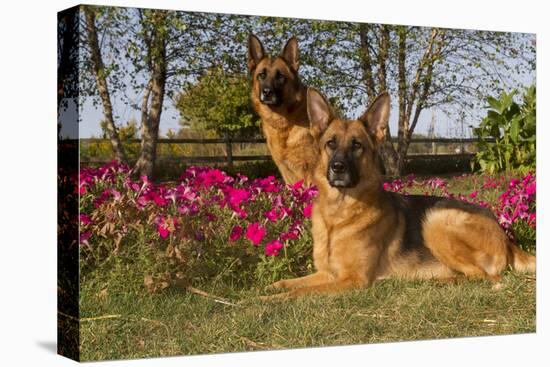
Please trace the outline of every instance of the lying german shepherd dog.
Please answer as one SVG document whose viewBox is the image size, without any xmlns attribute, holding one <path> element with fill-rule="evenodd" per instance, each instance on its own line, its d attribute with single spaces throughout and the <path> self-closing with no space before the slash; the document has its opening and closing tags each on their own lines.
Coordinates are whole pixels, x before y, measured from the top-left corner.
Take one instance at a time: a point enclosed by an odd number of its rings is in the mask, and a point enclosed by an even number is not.
<svg viewBox="0 0 550 367">
<path fill-rule="evenodd" d="M 262 44 L 256 36 L 250 34 L 248 48 L 248 67 L 251 77 L 251 96 L 253 105 L 262 121 L 262 130 L 267 142 L 268 149 L 285 182 L 291 184 L 303 178 L 307 186 L 311 183 L 311 175 L 316 157 L 313 139 L 309 131 L 309 125 L 306 102 L 307 87 L 302 84 L 298 76 L 299 60 L 297 39 L 293 37 L 287 42 L 281 54 L 276 57 L 269 57 L 265 52 Z"/>
<path fill-rule="evenodd" d="M 450 279 L 460 276 L 497 280 L 508 265 L 519 271 L 535 271 L 535 257 L 528 254 L 511 242 L 490 210 L 473 204 L 434 196 L 404 195 L 383 191 L 381 174 L 375 163 L 376 148 L 383 138 L 388 124 L 390 101 L 388 93 L 381 94 L 358 120 L 347 121 L 334 118 L 329 106 L 320 93 L 310 88 L 307 96 L 308 112 L 319 158 L 313 179 L 320 192 L 314 203 L 312 216 L 313 254 L 316 273 L 304 277 L 280 281 L 272 284 L 271 288 L 291 290 L 271 297 L 289 297 L 315 293 L 329 293 L 372 285 L 375 280 L 388 277 L 431 279 Z"/>
</svg>

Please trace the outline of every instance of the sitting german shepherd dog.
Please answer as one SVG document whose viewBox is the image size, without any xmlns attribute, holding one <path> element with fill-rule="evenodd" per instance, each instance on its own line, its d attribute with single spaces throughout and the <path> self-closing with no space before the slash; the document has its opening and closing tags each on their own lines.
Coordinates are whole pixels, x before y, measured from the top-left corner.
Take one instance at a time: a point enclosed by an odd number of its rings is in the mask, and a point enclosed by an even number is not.
<svg viewBox="0 0 550 367">
<path fill-rule="evenodd" d="M 375 280 L 388 277 L 431 279 L 450 279 L 460 276 L 497 280 L 508 265 L 519 271 L 535 271 L 535 257 L 528 254 L 511 242 L 490 210 L 473 204 L 434 196 L 404 195 L 383 191 L 381 174 L 375 163 L 376 148 L 383 138 L 387 129 L 390 107 L 390 96 L 386 93 L 379 95 L 359 120 L 344 121 L 333 117 L 330 107 L 319 92 L 310 88 L 307 95 L 307 107 L 319 160 L 314 171 L 313 180 L 320 192 L 314 203 L 312 216 L 313 254 L 316 273 L 304 277 L 280 281 L 272 284 L 271 288 L 291 290 L 268 298 L 283 298 L 315 293 L 329 293 L 372 285 Z"/>
<path fill-rule="evenodd" d="M 254 108 L 262 120 L 262 129 L 267 142 L 268 149 L 286 184 L 291 184 L 303 178 L 306 185 L 311 184 L 311 175 L 316 157 L 313 139 L 309 131 L 309 125 L 306 102 L 307 87 L 302 84 L 298 76 L 299 60 L 297 39 L 293 37 L 287 42 L 281 54 L 276 57 L 269 57 L 265 52 L 262 44 L 256 36 L 250 34 L 248 48 L 248 67 L 251 77 L 251 95 Z"/>
</svg>

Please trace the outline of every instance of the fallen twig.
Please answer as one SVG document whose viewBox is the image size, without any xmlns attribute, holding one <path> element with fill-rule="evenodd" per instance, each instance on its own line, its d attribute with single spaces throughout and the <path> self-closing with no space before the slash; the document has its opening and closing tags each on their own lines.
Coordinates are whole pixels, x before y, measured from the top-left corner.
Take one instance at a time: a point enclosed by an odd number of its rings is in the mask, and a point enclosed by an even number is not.
<svg viewBox="0 0 550 367">
<path fill-rule="evenodd" d="M 243 336 L 239 336 L 239 338 L 245 342 L 248 345 L 254 348 L 262 349 L 266 349 L 268 347 L 263 343 L 259 342 L 255 342 L 248 338 Z"/>
<path fill-rule="evenodd" d="M 81 317 L 80 322 L 94 321 L 99 320 L 100 320 L 119 318 L 123 316 L 119 314 L 115 314 L 113 315 L 107 315 L 94 317 L 82 318 Z"/>
<path fill-rule="evenodd" d="M 58 310 L 58 314 L 76 321 L 83 322 L 101 320 L 117 318 L 119 318 L 123 316 L 119 314 L 111 315 L 105 315 L 101 316 L 84 318 L 80 318 L 70 315 L 64 313 Z"/>
<path fill-rule="evenodd" d="M 226 299 L 216 296 L 210 294 L 202 290 L 196 288 L 189 285 L 188 284 L 185 288 L 190 292 L 207 298 L 213 299 L 215 302 L 232 306 L 238 306 L 237 304 L 233 303 Z"/>
</svg>

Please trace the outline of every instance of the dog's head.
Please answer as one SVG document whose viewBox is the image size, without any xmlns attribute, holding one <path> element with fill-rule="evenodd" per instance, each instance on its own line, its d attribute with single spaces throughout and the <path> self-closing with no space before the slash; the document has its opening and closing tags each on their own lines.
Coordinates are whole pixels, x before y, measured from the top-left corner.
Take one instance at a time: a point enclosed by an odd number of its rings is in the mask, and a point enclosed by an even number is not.
<svg viewBox="0 0 550 367">
<path fill-rule="evenodd" d="M 356 120 L 344 120 L 335 118 L 328 103 L 317 90 L 309 87 L 307 95 L 307 109 L 311 127 L 311 132 L 318 145 L 320 157 L 316 171 L 325 175 L 330 186 L 337 188 L 353 188 L 359 185 L 367 185 L 380 175 L 376 161 L 376 150 L 385 135 L 389 120 L 390 102 L 389 94 L 385 92 L 379 95 L 371 104 L 363 115 Z"/>
<path fill-rule="evenodd" d="M 265 53 L 263 45 L 256 36 L 250 34 L 248 45 L 248 67 L 252 80 L 253 96 L 259 100 L 262 104 L 272 107 L 278 107 L 284 104 L 293 104 L 300 86 L 300 81 L 298 75 L 299 62 L 298 57 L 298 45 L 295 36 L 289 39 L 280 55 L 276 57 L 270 57 Z"/>
</svg>

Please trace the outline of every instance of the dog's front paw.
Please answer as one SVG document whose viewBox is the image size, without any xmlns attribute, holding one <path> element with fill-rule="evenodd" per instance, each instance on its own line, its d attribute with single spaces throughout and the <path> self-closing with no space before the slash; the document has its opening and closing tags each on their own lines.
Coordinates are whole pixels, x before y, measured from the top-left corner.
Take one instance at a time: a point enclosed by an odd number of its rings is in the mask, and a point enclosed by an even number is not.
<svg viewBox="0 0 550 367">
<path fill-rule="evenodd" d="M 269 291 L 270 290 L 274 290 L 287 289 L 288 287 L 287 283 L 285 280 L 281 280 L 276 282 L 275 282 L 267 286 L 265 289 Z"/>
</svg>

